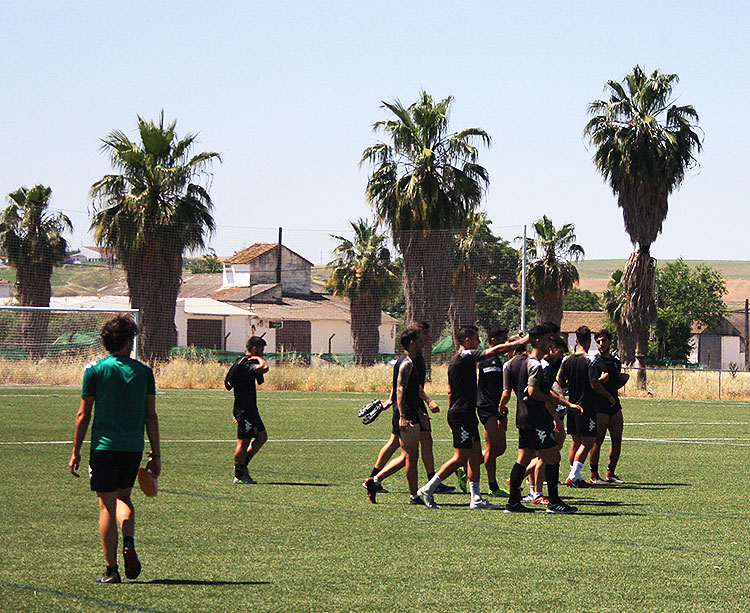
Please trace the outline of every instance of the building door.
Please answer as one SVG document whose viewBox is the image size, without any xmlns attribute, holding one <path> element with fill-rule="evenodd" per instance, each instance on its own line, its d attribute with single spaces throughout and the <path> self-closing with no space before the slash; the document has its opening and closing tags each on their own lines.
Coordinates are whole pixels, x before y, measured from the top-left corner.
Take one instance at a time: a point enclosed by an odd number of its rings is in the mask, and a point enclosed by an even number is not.
<svg viewBox="0 0 750 613">
<path fill-rule="evenodd" d="M 208 319 L 187 319 L 187 345 L 202 348 L 221 350 L 224 348 L 223 339 L 223 324 L 222 320 Z"/>
<path fill-rule="evenodd" d="M 311 321 L 296 321 L 284 320 L 282 328 L 276 330 L 276 352 L 295 352 L 303 354 L 308 359 L 311 352 Z"/>
</svg>

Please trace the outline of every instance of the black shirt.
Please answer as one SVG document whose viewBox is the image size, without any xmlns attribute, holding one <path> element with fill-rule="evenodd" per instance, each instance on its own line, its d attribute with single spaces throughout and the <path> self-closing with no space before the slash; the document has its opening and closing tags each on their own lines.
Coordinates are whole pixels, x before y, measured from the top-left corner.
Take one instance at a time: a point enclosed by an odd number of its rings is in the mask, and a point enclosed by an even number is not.
<svg viewBox="0 0 750 613">
<path fill-rule="evenodd" d="M 261 365 L 253 358 L 246 356 L 242 356 L 238 364 L 232 380 L 232 384 L 234 393 L 234 400 L 233 413 L 236 418 L 246 413 L 258 413 L 256 383 L 261 385 L 264 381 L 263 373 L 257 372 Z"/>
<path fill-rule="evenodd" d="M 393 378 L 392 382 L 393 406 L 394 414 L 400 415 L 398 404 L 397 393 L 399 371 L 403 363 L 407 360 L 412 361 L 413 369 L 405 385 L 403 402 L 405 406 L 404 408 L 407 418 L 414 421 L 415 415 L 418 420 L 418 413 L 422 406 L 419 394 L 419 371 L 414 364 L 414 360 L 407 353 L 403 353 L 396 361 L 393 367 Z"/>
<path fill-rule="evenodd" d="M 615 400 L 615 407 L 621 408 L 618 391 L 620 387 L 621 361 L 616 357 L 612 355 L 606 357 L 600 354 L 594 357 L 589 369 L 589 377 L 591 382 L 598 380 L 601 375 L 606 372 L 610 375 L 607 381 L 602 382 L 603 387 L 612 395 Z M 611 406 L 606 398 L 595 392 L 596 401 L 600 407 L 609 407 Z"/>
<path fill-rule="evenodd" d="M 589 370 L 594 357 L 581 353 L 577 353 L 563 358 L 558 377 L 561 387 L 568 389 L 568 397 L 571 403 L 580 405 L 587 412 L 596 410 L 598 395 L 591 386 Z"/>
<path fill-rule="evenodd" d="M 494 356 L 481 362 L 479 366 L 478 391 L 477 400 L 477 408 L 486 411 L 492 412 L 497 410 L 503 390 L 503 363 L 500 357 Z"/>
<path fill-rule="evenodd" d="M 545 360 L 540 360 L 528 355 L 524 365 L 518 369 L 518 379 L 515 389 L 517 400 L 516 424 L 519 429 L 538 429 L 549 431 L 553 428 L 553 420 L 543 401 L 535 400 L 528 395 L 528 387 L 535 387 L 546 393 L 550 392 L 551 384 L 548 374 L 544 371 L 550 367 Z"/>
<path fill-rule="evenodd" d="M 476 415 L 477 397 L 477 380 L 476 363 L 486 357 L 485 351 L 477 349 L 473 350 L 466 349 L 460 351 L 454 355 L 449 364 L 448 375 L 451 402 L 449 411 L 455 414 L 471 414 Z"/>
</svg>

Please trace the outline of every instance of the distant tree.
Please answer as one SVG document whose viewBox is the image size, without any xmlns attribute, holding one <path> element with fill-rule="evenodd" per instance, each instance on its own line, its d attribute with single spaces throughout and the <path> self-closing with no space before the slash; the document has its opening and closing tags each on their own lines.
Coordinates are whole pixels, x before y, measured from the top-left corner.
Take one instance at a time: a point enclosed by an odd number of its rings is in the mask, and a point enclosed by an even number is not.
<svg viewBox="0 0 750 613">
<path fill-rule="evenodd" d="M 355 364 L 367 366 L 374 364 L 379 349 L 379 331 L 384 303 L 393 298 L 397 292 L 400 284 L 400 277 L 386 245 L 386 236 L 377 232 L 377 224 L 361 219 L 351 223 L 354 234 L 354 241 L 338 236 L 333 237 L 340 242 L 334 250 L 335 259 L 328 264 L 332 269 L 327 285 L 334 294 L 348 297 L 351 305 L 351 328 L 353 340 Z"/>
<path fill-rule="evenodd" d="M 527 266 L 527 286 L 536 304 L 536 323 L 554 322 L 559 325 L 562 320 L 563 298 L 579 279 L 578 271 L 574 264 L 585 254 L 583 248 L 576 243 L 575 226 L 571 224 L 565 224 L 558 231 L 547 216 L 543 214 L 542 218 L 533 223 L 534 237 L 527 240 L 527 255 L 529 259 Z"/>
<path fill-rule="evenodd" d="M 389 142 L 380 142 L 365 149 L 360 162 L 373 166 L 367 185 L 366 195 L 378 218 L 391 232 L 395 245 L 403 256 L 404 272 L 403 278 L 407 320 L 421 320 L 427 322 L 433 331 L 442 330 L 448 309 L 456 232 L 466 227 L 467 215 L 476 210 L 483 196 L 489 180 L 486 169 L 477 164 L 478 151 L 473 142 L 489 146 L 491 137 L 483 130 L 475 127 L 448 134 L 448 123 L 452 97 L 437 101 L 423 91 L 418 100 L 407 108 L 397 101 L 382 104 L 394 117 L 374 124 L 374 130 L 385 134 Z M 428 370 L 430 366 L 431 344 L 424 349 Z"/>
<path fill-rule="evenodd" d="M 602 311 L 602 306 L 599 296 L 595 293 L 588 290 L 582 290 L 573 286 L 563 298 L 563 309 L 567 311 Z"/>
<path fill-rule="evenodd" d="M 217 273 L 221 273 L 223 269 L 223 264 L 217 257 L 215 252 L 213 249 L 209 249 L 207 253 L 198 261 L 190 262 L 188 266 L 189 271 L 194 274 Z"/>
<path fill-rule="evenodd" d="M 486 330 L 493 325 L 498 324 L 507 325 L 512 332 L 520 330 L 521 322 L 521 294 L 516 273 L 520 259 L 519 252 L 506 241 L 499 240 L 490 245 L 490 253 L 487 264 L 489 274 L 478 287 L 476 301 L 476 316 L 478 324 Z M 535 316 L 535 307 L 532 298 L 527 295 L 527 321 L 533 320 Z"/>
<path fill-rule="evenodd" d="M 699 265 L 693 270 L 681 259 L 656 268 L 657 316 L 653 326 L 653 339 L 652 346 L 656 352 L 654 356 L 659 362 L 685 363 L 691 352 L 692 327 L 694 323 L 709 327 L 718 325 L 727 312 L 722 298 L 726 292 L 726 284 L 720 272 L 704 264 Z"/>
<path fill-rule="evenodd" d="M 24 306 L 48 307 L 52 291 L 51 278 L 55 265 L 63 263 L 66 257 L 67 243 L 63 235 L 67 231 L 72 231 L 72 225 L 68 217 L 62 213 L 50 213 L 48 209 L 52 192 L 51 188 L 41 185 L 30 188 L 22 187 L 8 194 L 8 205 L 4 210 L 0 219 L 0 249 L 16 272 L 16 284 L 19 302 Z M 46 339 L 49 322 L 49 313 L 29 311 L 21 314 L 22 341 L 27 352 L 34 360 L 43 357 L 46 350 Z"/>
<path fill-rule="evenodd" d="M 623 278 L 625 296 L 623 333 L 634 336 L 636 346 L 635 357 L 639 367 L 638 376 L 639 385 L 644 389 L 646 382 L 644 366 L 648 349 L 649 328 L 656 314 L 653 295 L 655 262 L 650 254 L 650 247 L 660 232 L 668 211 L 668 197 L 682 182 L 688 169 L 695 165 L 695 153 L 701 150 L 701 139 L 696 130 L 698 115 L 692 106 L 678 106 L 670 100 L 679 76 L 655 70 L 650 76 L 637 64 L 621 83 L 613 80 L 607 81 L 606 88 L 610 95 L 608 100 L 596 100 L 589 105 L 589 113 L 592 117 L 585 127 L 584 133 L 596 148 L 594 163 L 618 199 L 618 206 L 622 208 L 625 228 L 635 248 L 627 263 Z"/>
<path fill-rule="evenodd" d="M 115 252 L 125 271 L 132 307 L 140 310 L 141 333 L 140 342 L 141 354 L 149 361 L 166 359 L 177 340 L 175 321 L 176 302 L 182 277 L 183 253 L 205 248 L 204 238 L 214 230 L 215 224 L 211 212 L 213 205 L 207 189 L 207 169 L 213 161 L 222 159 L 217 152 L 191 153 L 198 135 L 189 134 L 180 139 L 175 133 L 176 121 L 165 124 L 163 111 L 157 123 L 138 118 L 139 142 L 131 141 L 122 131 L 113 131 L 103 140 L 102 150 L 110 155 L 111 164 L 119 173 L 107 175 L 92 185 L 91 189 L 94 211 L 91 227 L 97 244 Z"/>
</svg>

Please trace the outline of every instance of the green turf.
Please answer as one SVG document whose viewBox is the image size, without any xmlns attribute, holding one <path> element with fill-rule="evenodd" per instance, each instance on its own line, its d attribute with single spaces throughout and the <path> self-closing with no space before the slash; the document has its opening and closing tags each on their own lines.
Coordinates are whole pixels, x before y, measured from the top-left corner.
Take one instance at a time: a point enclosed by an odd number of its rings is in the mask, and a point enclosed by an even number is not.
<svg viewBox="0 0 750 613">
<path fill-rule="evenodd" d="M 96 526 L 96 502 L 85 479 L 74 479 L 66 470 L 71 444 L 16 444 L 70 440 L 77 401 L 77 389 L 0 387 L 0 458 L 5 473 L 0 495 L 0 610 L 51 611 L 623 611 L 737 611 L 750 609 L 750 552 L 747 465 L 750 436 L 750 404 L 643 400 L 625 400 L 626 434 L 627 439 L 619 472 L 629 483 L 624 486 L 562 491 L 582 512 L 573 516 L 552 516 L 538 512 L 528 517 L 468 510 L 466 494 L 439 496 L 440 511 L 409 506 L 403 473 L 385 482 L 391 492 L 371 506 L 361 485 L 390 426 L 386 417 L 365 428 L 354 413 L 370 396 L 341 393 L 260 392 L 260 406 L 271 440 L 250 466 L 258 486 L 232 486 L 233 429 L 229 393 L 217 391 L 168 391 L 158 394 L 158 408 L 162 425 L 164 470 L 157 499 L 148 499 L 136 491 L 137 541 L 145 569 L 138 581 L 109 587 L 92 582 L 103 566 Z M 434 419 L 437 463 L 447 459 L 452 449 L 443 413 Z M 500 458 L 500 475 L 509 474 L 513 453 Z"/>
</svg>

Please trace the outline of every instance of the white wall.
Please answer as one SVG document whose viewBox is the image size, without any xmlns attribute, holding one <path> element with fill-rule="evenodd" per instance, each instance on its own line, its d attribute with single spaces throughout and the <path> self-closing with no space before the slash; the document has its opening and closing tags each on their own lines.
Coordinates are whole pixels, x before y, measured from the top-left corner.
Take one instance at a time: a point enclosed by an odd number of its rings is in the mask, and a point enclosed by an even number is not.
<svg viewBox="0 0 750 613">
<path fill-rule="evenodd" d="M 744 369 L 744 354 L 740 336 L 723 336 L 721 339 L 721 349 L 722 353 L 721 366 L 722 369 L 729 369 L 731 363 L 735 363 L 738 364 L 740 369 Z"/>
</svg>

